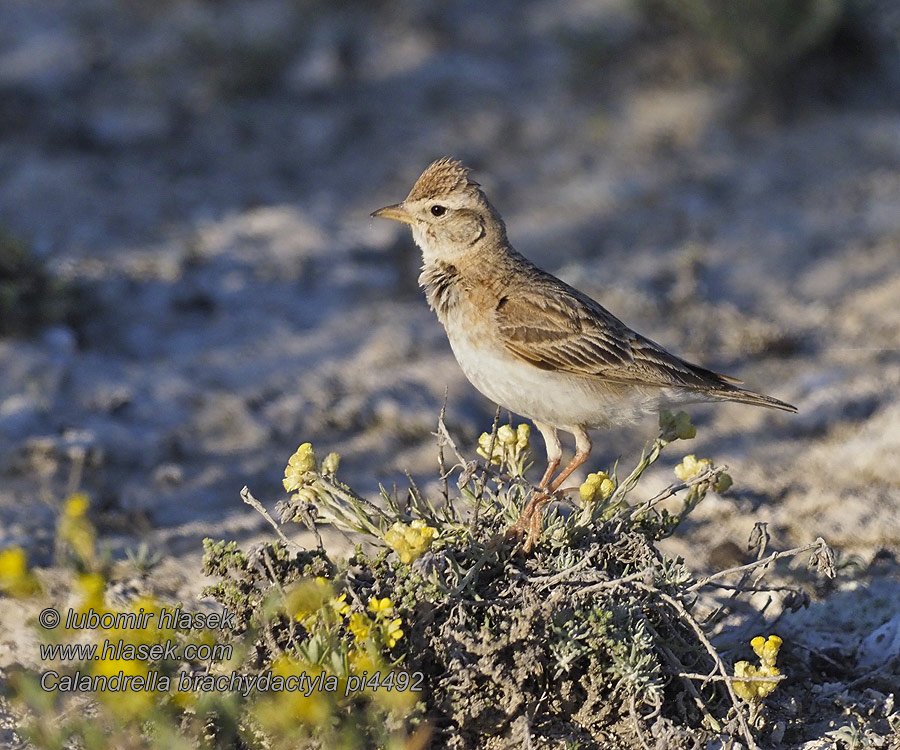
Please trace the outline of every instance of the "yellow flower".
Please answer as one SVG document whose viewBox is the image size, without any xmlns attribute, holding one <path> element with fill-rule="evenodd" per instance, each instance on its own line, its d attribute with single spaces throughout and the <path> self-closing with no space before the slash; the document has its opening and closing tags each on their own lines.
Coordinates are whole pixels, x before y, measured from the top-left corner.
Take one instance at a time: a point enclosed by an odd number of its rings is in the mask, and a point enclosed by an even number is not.
<svg viewBox="0 0 900 750">
<path fill-rule="evenodd" d="M 290 458 L 286 468 L 283 483 L 285 490 L 290 493 L 309 483 L 314 478 L 316 471 L 316 459 L 311 444 L 307 442 L 301 445 Z"/>
<path fill-rule="evenodd" d="M 696 427 L 691 424 L 688 414 L 684 411 L 680 411 L 676 414 L 666 411 L 660 412 L 659 425 L 662 432 L 662 439 L 668 442 L 671 442 L 677 439 L 693 439 L 696 435 Z"/>
<path fill-rule="evenodd" d="M 377 662 L 368 651 L 356 649 L 348 649 L 348 661 L 350 672 L 356 675 L 360 675 L 365 672 L 372 675 L 377 669 Z"/>
<path fill-rule="evenodd" d="M 357 642 L 362 642 L 368 639 L 371 631 L 372 621 L 363 613 L 354 613 L 350 615 L 347 627 Z"/>
<path fill-rule="evenodd" d="M 390 599 L 386 597 L 381 599 L 374 597 L 372 597 L 369 602 L 368 607 L 371 612 L 377 616 L 383 613 L 388 615 L 393 609 L 393 604 Z"/>
<path fill-rule="evenodd" d="M 751 642 L 751 646 L 756 654 L 759 656 L 762 664 L 767 667 L 774 667 L 778 653 L 783 642 L 781 638 L 776 635 L 772 635 L 767 638 L 760 636 L 755 637 Z"/>
<path fill-rule="evenodd" d="M 523 455 L 530 445 L 530 426 L 526 424 L 520 424 L 515 429 L 509 425 L 503 425 L 498 428 L 497 433 L 490 456 L 490 465 L 501 465 L 505 462 L 512 473 L 519 476 L 522 472 Z M 477 454 L 484 458 L 488 459 L 488 452 L 491 447 L 492 437 L 490 433 L 482 433 L 478 441 Z"/>
<path fill-rule="evenodd" d="M 273 675 L 283 677 L 307 675 L 313 677 L 321 673 L 323 670 L 320 666 L 298 659 L 287 654 L 281 654 L 272 661 L 271 670 Z"/>
<path fill-rule="evenodd" d="M 749 703 L 755 703 L 760 701 L 776 689 L 778 681 L 759 681 L 752 679 L 759 677 L 776 677 L 781 674 L 776 665 L 776 658 L 782 644 L 782 639 L 773 635 L 767 639 L 762 636 L 755 637 L 751 642 L 751 646 L 761 661 L 761 666 L 757 667 L 745 661 L 740 661 L 735 664 L 735 677 L 748 679 L 739 679 L 733 683 L 735 693 L 743 700 Z"/>
<path fill-rule="evenodd" d="M 0 552 L 0 591 L 13 596 L 27 596 L 36 591 L 38 587 L 33 575 L 27 570 L 27 557 L 25 551 L 20 547 L 11 547 Z"/>
<path fill-rule="evenodd" d="M 0 580 L 14 580 L 24 576 L 27 572 L 27 559 L 25 551 L 20 547 L 11 547 L 0 552 Z"/>
<path fill-rule="evenodd" d="M 522 451 L 528 448 L 530 444 L 530 426 L 525 423 L 518 425 L 516 432 L 516 442 L 515 446 L 517 451 Z"/>
<path fill-rule="evenodd" d="M 83 517 L 88 509 L 90 501 L 87 494 L 81 492 L 77 492 L 71 494 L 66 500 L 64 504 L 64 513 L 66 517 L 74 519 Z"/>
<path fill-rule="evenodd" d="M 282 692 L 259 694 L 255 715 L 265 727 L 279 730 L 283 736 L 294 730 L 298 721 L 310 727 L 324 727 L 329 723 L 332 710 L 329 693 L 322 691 L 313 691 L 308 695 L 302 690 L 286 690 Z M 286 678 L 291 676 L 301 678 L 305 675 L 310 681 L 323 672 L 321 667 L 282 654 L 272 662 L 272 675 Z"/>
<path fill-rule="evenodd" d="M 710 459 L 700 459 L 699 461 L 693 453 L 684 457 L 683 461 L 674 469 L 674 473 L 681 481 L 686 482 L 706 469 L 711 465 Z"/>
<path fill-rule="evenodd" d="M 322 462 L 322 473 L 329 475 L 334 475 L 338 469 L 340 461 L 340 456 L 335 452 L 330 452 Z"/>
<path fill-rule="evenodd" d="M 307 626 L 312 624 L 311 619 L 318 614 L 322 607 L 334 597 L 334 591 L 326 578 L 319 577 L 300 581 L 286 591 L 286 611 L 289 616 Z"/>
<path fill-rule="evenodd" d="M 113 714 L 123 719 L 143 719 L 159 697 L 154 691 L 144 689 L 136 690 L 129 681 L 127 689 L 104 690 L 98 691 L 97 696 Z M 101 659 L 92 665 L 91 670 L 95 676 L 108 678 L 123 686 L 127 677 L 147 678 L 149 670 L 145 662 L 133 659 Z M 117 677 L 121 671 L 123 677 Z"/>
<path fill-rule="evenodd" d="M 86 612 L 92 608 L 95 612 L 101 613 L 106 611 L 105 596 L 106 581 L 103 575 L 98 573 L 81 574 L 77 581 L 77 586 L 81 593 L 81 600 L 76 610 L 80 612 Z"/>
<path fill-rule="evenodd" d="M 388 648 L 393 648 L 396 644 L 403 636 L 403 631 L 401 628 L 402 622 L 401 618 L 397 618 L 388 623 L 386 631 L 385 638 L 385 642 Z"/>
<path fill-rule="evenodd" d="M 349 613 L 351 608 L 349 604 L 346 603 L 346 593 L 345 593 L 331 600 L 331 605 L 336 614 L 343 616 Z"/>
<path fill-rule="evenodd" d="M 435 528 L 429 527 L 422 519 L 416 519 L 411 524 L 407 525 L 399 521 L 393 524 L 384 537 L 385 543 L 399 555 L 401 562 L 408 564 L 417 559 L 429 549 L 437 532 Z"/>
<path fill-rule="evenodd" d="M 727 472 L 720 472 L 717 476 L 713 487 L 716 492 L 721 494 L 728 490 L 733 484 L 733 479 Z"/>
<path fill-rule="evenodd" d="M 599 500 L 605 500 L 609 498 L 615 489 L 615 485 L 608 475 L 604 472 L 590 473 L 586 480 L 579 488 L 579 494 L 583 502 L 587 503 Z"/>
<path fill-rule="evenodd" d="M 483 458 L 488 459 L 488 452 L 491 447 L 492 437 L 491 433 L 482 433 L 478 440 L 478 447 L 476 452 Z M 504 449 L 499 436 L 499 431 L 497 437 L 494 441 L 493 450 L 490 456 L 490 464 L 495 465 L 500 465 L 502 461 L 504 453 Z"/>
<path fill-rule="evenodd" d="M 749 703 L 754 703 L 760 701 L 774 691 L 777 686 L 777 681 L 761 681 L 753 679 L 759 677 L 775 677 L 780 674 L 779 670 L 764 667 L 758 668 L 745 661 L 740 661 L 735 664 L 735 677 L 744 678 L 733 682 L 735 693 L 743 700 Z"/>
<path fill-rule="evenodd" d="M 516 432 L 512 428 L 510 425 L 503 425 L 498 428 L 497 439 L 500 444 L 504 446 L 508 446 L 515 445 L 517 438 Z"/>
</svg>

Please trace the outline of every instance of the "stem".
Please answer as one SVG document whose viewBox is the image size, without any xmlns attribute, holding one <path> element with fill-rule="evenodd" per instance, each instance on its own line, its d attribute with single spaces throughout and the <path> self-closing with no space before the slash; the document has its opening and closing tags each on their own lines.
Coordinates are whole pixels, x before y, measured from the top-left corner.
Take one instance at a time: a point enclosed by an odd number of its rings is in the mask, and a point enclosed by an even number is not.
<svg viewBox="0 0 900 750">
<path fill-rule="evenodd" d="M 706 636 L 701 626 L 680 601 L 652 587 L 638 583 L 637 585 L 649 593 L 657 596 L 674 608 L 681 618 L 695 633 L 713 660 L 724 682 L 737 716 L 742 733 L 750 750 L 760 750 L 751 733 L 738 698 L 735 692 L 727 669 L 718 652 Z"/>
<path fill-rule="evenodd" d="M 298 550 L 303 550 L 302 546 L 286 537 L 275 520 L 269 514 L 262 505 L 251 493 L 248 487 L 244 486 L 240 493 L 242 500 L 253 508 L 263 516 L 268 521 L 284 544 L 290 548 L 294 548 Z"/>
<path fill-rule="evenodd" d="M 780 552 L 775 552 L 764 558 L 747 564 L 727 569 L 701 578 L 695 583 L 686 589 L 686 592 L 691 592 L 703 587 L 715 580 L 732 574 L 751 570 L 761 566 L 766 566 L 780 558 L 795 556 L 811 550 L 828 547 L 820 536 L 815 542 L 803 546 Z"/>
</svg>

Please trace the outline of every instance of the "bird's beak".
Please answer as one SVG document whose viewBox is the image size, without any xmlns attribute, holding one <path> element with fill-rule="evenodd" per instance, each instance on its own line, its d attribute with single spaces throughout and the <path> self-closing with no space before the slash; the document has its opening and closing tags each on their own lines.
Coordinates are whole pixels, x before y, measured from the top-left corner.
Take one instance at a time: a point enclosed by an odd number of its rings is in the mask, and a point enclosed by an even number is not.
<svg viewBox="0 0 900 750">
<path fill-rule="evenodd" d="M 371 216 L 377 218 L 383 218 L 397 221 L 411 225 L 415 222 L 412 215 L 401 203 L 384 207 L 372 212 Z"/>
</svg>

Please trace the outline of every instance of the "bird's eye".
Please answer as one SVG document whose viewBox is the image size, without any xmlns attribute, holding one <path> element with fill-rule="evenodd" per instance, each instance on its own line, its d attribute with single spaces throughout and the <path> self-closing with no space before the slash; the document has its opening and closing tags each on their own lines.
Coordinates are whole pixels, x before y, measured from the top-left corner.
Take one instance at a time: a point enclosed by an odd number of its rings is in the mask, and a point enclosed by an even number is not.
<svg viewBox="0 0 900 750">
<path fill-rule="evenodd" d="M 430 210 L 433 216 L 438 217 L 444 215 L 447 209 L 443 206 L 439 205 L 433 205 Z"/>
</svg>

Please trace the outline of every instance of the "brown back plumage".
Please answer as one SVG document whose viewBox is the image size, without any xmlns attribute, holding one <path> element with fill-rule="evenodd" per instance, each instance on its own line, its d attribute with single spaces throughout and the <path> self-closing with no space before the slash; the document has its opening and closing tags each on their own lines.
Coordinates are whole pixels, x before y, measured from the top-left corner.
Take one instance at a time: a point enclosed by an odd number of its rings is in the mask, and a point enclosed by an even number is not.
<svg viewBox="0 0 900 750">
<path fill-rule="evenodd" d="M 608 382 L 641 387 L 669 388 L 684 392 L 693 392 L 710 399 L 735 401 L 795 412 L 796 407 L 765 395 L 739 388 L 740 381 L 688 362 L 670 353 L 656 343 L 633 331 L 594 300 L 532 264 L 521 256 L 517 256 L 519 272 L 517 286 L 509 289 L 494 311 L 498 334 L 505 347 L 517 357 L 541 369 L 600 379 Z"/>
</svg>

